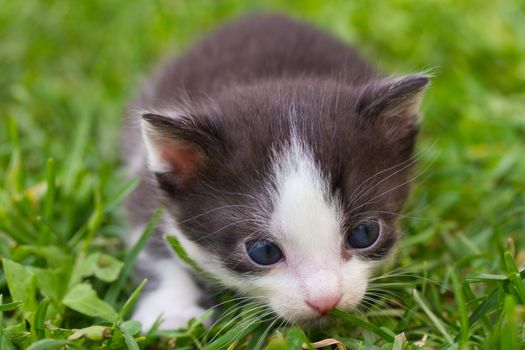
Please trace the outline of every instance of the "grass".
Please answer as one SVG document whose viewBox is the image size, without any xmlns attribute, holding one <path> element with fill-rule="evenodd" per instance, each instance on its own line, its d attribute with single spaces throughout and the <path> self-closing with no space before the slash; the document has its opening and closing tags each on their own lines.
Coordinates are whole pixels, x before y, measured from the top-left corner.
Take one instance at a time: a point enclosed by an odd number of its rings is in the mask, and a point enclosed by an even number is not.
<svg viewBox="0 0 525 350">
<path fill-rule="evenodd" d="M 0 255 L 3 263 L 0 278 L 0 349 L 245 349 L 293 349 L 332 337 L 349 349 L 512 349 L 525 348 L 525 42 L 525 4 L 521 1 L 329 1 L 163 1 L 2 1 L 0 2 Z M 143 77 L 160 58 L 184 48 L 205 31 L 229 17 L 258 8 L 277 9 L 311 21 L 354 44 L 385 71 L 401 73 L 431 68 L 436 74 L 423 106 L 424 121 L 418 149 L 419 169 L 414 191 L 401 223 L 406 233 L 395 260 L 372 283 L 368 302 L 355 314 L 333 311 L 339 322 L 328 330 L 302 330 L 297 327 L 269 328 L 267 322 L 250 322 L 251 310 L 226 294 L 221 297 L 223 318 L 209 331 L 196 319 L 183 330 L 140 332 L 138 323 L 127 319 L 144 284 L 132 280 L 133 264 L 141 244 L 126 252 L 120 239 L 128 234 L 119 213 L 119 203 L 137 182 L 127 182 L 119 167 L 117 141 L 123 108 Z"/>
</svg>

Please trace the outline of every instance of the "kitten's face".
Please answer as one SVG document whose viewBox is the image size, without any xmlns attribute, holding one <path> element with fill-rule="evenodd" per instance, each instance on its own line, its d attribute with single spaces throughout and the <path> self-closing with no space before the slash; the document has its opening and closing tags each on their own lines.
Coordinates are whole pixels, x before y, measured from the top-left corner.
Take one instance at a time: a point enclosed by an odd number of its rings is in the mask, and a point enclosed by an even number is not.
<svg viewBox="0 0 525 350">
<path fill-rule="evenodd" d="M 180 230 L 182 241 L 190 256 L 227 286 L 254 297 L 268 305 L 282 318 L 300 322 L 320 319 L 334 307 L 350 310 L 359 304 L 366 290 L 369 276 L 373 268 L 389 254 L 397 238 L 395 219 L 407 197 L 414 139 L 417 132 L 416 115 L 421 92 L 428 80 L 418 76 L 394 82 L 379 82 L 355 89 L 337 86 L 284 84 L 278 90 L 270 86 L 259 86 L 226 93 L 215 100 L 213 107 L 193 107 L 192 116 L 145 114 L 143 128 L 150 159 L 150 169 L 156 174 L 175 228 Z"/>
</svg>

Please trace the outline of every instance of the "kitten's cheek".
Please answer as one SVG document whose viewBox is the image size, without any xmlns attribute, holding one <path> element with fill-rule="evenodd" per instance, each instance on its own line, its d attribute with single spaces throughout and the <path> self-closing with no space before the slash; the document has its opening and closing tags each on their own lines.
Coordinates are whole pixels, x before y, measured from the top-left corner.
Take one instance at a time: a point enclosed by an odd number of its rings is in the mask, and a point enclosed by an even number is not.
<svg viewBox="0 0 525 350">
<path fill-rule="evenodd" d="M 343 278 L 343 297 L 338 307 L 344 310 L 349 311 L 357 307 L 365 296 L 368 285 L 368 281 L 370 274 L 370 267 L 367 263 L 359 261 L 355 261 L 347 264 L 344 269 Z"/>
<path fill-rule="evenodd" d="M 350 311 L 356 308 L 361 302 L 366 294 L 367 284 L 366 279 L 357 287 L 354 285 L 352 290 L 344 295 L 343 298 L 338 307 L 346 311 Z"/>
</svg>

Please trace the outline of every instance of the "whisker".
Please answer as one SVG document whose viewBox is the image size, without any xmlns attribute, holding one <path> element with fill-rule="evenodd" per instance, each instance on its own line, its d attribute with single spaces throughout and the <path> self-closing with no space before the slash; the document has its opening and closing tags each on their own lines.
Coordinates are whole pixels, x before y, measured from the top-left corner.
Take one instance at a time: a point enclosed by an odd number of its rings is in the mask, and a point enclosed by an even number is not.
<svg viewBox="0 0 525 350">
<path fill-rule="evenodd" d="M 399 275 L 393 275 L 385 277 L 381 276 L 368 280 L 370 281 L 374 281 L 379 280 L 384 278 L 395 277 L 407 277 L 421 280 L 432 283 L 442 288 L 447 291 L 453 291 L 445 285 L 441 283 L 431 279 L 430 278 L 417 275 L 409 274 L 401 274 Z M 393 282 L 389 285 L 394 286 L 396 282 Z M 371 283 L 372 287 L 375 284 Z"/>
<path fill-rule="evenodd" d="M 252 207 L 248 205 L 236 204 L 230 204 L 232 205 L 227 205 L 216 207 L 206 212 L 198 214 L 194 216 L 176 223 L 181 224 L 183 224 L 191 221 L 201 217 L 212 213 L 219 210 L 233 208 L 241 207 L 242 208 L 249 208 L 251 209 Z"/>
<path fill-rule="evenodd" d="M 260 200 L 260 199 L 251 194 L 238 192 L 234 192 L 222 190 L 217 189 L 209 184 L 210 183 L 205 183 L 204 185 L 211 190 L 217 193 L 225 194 L 242 196 L 247 197 L 254 200 L 256 202 Z"/>
<path fill-rule="evenodd" d="M 395 175 L 416 163 L 422 158 L 427 149 L 431 148 L 437 141 L 436 139 L 432 144 L 421 150 L 413 157 L 407 160 L 393 166 L 387 169 L 380 171 L 366 179 L 349 197 L 350 199 L 350 205 L 355 202 L 361 197 L 367 193 L 371 190 L 390 178 Z M 401 165 L 403 168 L 399 169 L 371 187 L 366 187 L 371 180 L 377 176 L 389 171 L 393 170 Z M 357 194 L 354 193 L 359 189 L 360 192 Z M 435 159 L 434 157 L 431 163 L 432 164 Z M 366 190 L 365 194 L 362 192 Z"/>
<path fill-rule="evenodd" d="M 412 177 L 408 180 L 383 192 L 378 195 L 374 197 L 370 200 L 350 210 L 347 215 L 350 215 L 357 210 L 365 206 L 375 202 L 377 199 L 399 188 L 408 184 L 417 178 L 423 175 L 430 167 L 432 163 L 431 163 L 415 176 Z"/>
<path fill-rule="evenodd" d="M 262 345 L 264 342 L 267 335 L 271 330 L 273 326 L 279 319 L 276 315 L 274 322 L 273 320 L 271 323 L 266 329 L 261 336 L 256 345 L 254 349 L 259 349 Z"/>
<path fill-rule="evenodd" d="M 372 214 L 385 214 L 401 218 L 404 218 L 417 220 L 421 220 L 438 221 L 439 219 L 440 218 L 425 217 L 421 217 L 410 215 L 410 213 L 404 213 L 406 214 L 389 211 L 383 210 L 370 210 L 359 214 L 355 216 L 358 217 L 367 217 L 371 215 Z"/>
<path fill-rule="evenodd" d="M 261 305 L 261 306 L 247 310 L 245 310 L 240 313 L 226 323 L 214 336 L 209 342 L 213 342 L 221 333 L 233 323 L 237 321 L 237 319 L 244 317 L 248 317 L 248 320 L 251 321 L 251 316 L 259 316 L 253 319 L 257 320 L 261 320 L 260 319 L 265 316 L 260 316 L 260 313 L 264 313 L 267 309 L 266 305 Z M 243 320 L 241 320 L 237 322 L 243 322 Z"/>
<path fill-rule="evenodd" d="M 242 309 L 243 308 L 248 308 L 248 307 L 253 309 L 252 307 L 263 305 L 263 303 L 258 301 L 248 301 L 245 303 L 241 303 L 238 305 L 234 305 L 226 310 L 221 315 L 214 323 L 214 324 L 218 324 L 219 323 L 233 313 Z"/>
<path fill-rule="evenodd" d="M 419 156 L 406 160 L 389 168 L 380 171 L 369 177 L 364 181 L 361 184 L 356 190 L 355 189 L 349 197 L 351 199 L 349 200 L 350 204 L 356 201 L 364 195 L 365 195 L 373 189 L 397 174 L 402 171 L 406 169 L 417 162 L 423 155 L 419 155 Z M 393 173 L 384 178 L 380 181 L 374 185 L 370 187 L 365 187 L 370 182 L 376 177 L 384 173 L 395 169 L 400 166 L 402 167 Z M 360 192 L 355 193 L 358 188 Z"/>
<path fill-rule="evenodd" d="M 210 233 L 204 235 L 195 240 L 196 241 L 200 241 L 209 237 L 225 229 L 244 223 L 248 222 L 252 222 L 252 219 L 242 219 L 228 224 Z"/>
</svg>

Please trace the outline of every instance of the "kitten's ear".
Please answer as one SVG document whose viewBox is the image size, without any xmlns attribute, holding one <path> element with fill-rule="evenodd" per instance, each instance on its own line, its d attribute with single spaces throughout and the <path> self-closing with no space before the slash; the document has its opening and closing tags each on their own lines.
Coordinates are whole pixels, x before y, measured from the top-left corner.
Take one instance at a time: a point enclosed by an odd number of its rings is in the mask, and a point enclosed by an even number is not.
<svg viewBox="0 0 525 350">
<path fill-rule="evenodd" d="M 422 75 L 412 75 L 396 79 L 386 79 L 374 82 L 367 85 L 362 90 L 358 99 L 357 108 L 357 112 L 367 119 L 372 120 L 384 130 L 387 136 L 395 141 L 401 139 L 408 134 L 417 129 L 419 120 L 418 115 L 419 109 L 425 89 L 429 82 L 429 77 Z"/>
<path fill-rule="evenodd" d="M 195 118 L 183 115 L 172 117 L 147 113 L 142 115 L 142 132 L 148 155 L 148 165 L 150 170 L 157 174 L 168 174 L 173 177 L 172 182 L 182 188 L 199 170 L 206 162 L 210 155 L 210 150 L 218 147 L 218 132 L 213 126 Z"/>
</svg>

